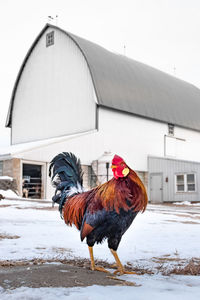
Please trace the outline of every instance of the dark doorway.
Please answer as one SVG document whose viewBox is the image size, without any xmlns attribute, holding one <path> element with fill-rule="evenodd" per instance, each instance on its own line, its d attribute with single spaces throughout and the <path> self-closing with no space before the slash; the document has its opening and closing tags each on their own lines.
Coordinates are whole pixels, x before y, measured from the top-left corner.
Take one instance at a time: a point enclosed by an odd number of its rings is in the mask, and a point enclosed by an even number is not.
<svg viewBox="0 0 200 300">
<path fill-rule="evenodd" d="M 42 177 L 42 173 L 41 171 L 42 167 L 41 165 L 29 164 L 23 164 L 23 174 L 22 189 L 23 197 L 28 198 L 33 198 L 40 199 L 41 197 L 41 191 Z"/>
</svg>

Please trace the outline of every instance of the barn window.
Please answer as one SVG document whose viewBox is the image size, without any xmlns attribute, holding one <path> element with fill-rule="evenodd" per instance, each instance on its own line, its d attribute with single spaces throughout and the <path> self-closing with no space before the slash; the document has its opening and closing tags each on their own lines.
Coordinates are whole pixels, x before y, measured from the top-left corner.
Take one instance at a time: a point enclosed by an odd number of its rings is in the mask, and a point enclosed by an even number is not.
<svg viewBox="0 0 200 300">
<path fill-rule="evenodd" d="M 46 47 L 48 47 L 54 44 L 54 31 L 47 33 L 46 36 Z"/>
<path fill-rule="evenodd" d="M 172 124 L 168 124 L 168 134 L 172 136 L 174 136 L 174 125 Z"/>
<path fill-rule="evenodd" d="M 190 173 L 186 174 L 177 174 L 175 178 L 176 190 L 177 193 L 182 192 L 195 192 L 196 190 L 196 177 L 194 173 Z"/>
</svg>

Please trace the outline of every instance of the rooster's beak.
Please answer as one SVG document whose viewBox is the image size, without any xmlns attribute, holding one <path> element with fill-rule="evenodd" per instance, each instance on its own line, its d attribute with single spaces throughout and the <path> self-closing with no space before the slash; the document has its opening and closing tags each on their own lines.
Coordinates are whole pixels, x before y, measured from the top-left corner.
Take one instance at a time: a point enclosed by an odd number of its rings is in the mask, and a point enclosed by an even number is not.
<svg viewBox="0 0 200 300">
<path fill-rule="evenodd" d="M 118 167 L 115 165 L 111 165 L 112 170 L 113 169 Z"/>
</svg>

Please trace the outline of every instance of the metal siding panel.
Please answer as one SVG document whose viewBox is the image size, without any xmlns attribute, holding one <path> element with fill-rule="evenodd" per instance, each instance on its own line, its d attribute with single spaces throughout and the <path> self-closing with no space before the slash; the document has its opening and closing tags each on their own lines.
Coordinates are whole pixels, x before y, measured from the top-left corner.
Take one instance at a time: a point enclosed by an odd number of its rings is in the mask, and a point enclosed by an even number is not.
<svg viewBox="0 0 200 300">
<path fill-rule="evenodd" d="M 176 201 L 200 201 L 200 184 L 199 180 L 200 176 L 200 163 L 182 161 L 178 160 L 159 158 L 153 157 L 149 157 L 149 173 L 163 172 L 163 201 L 165 202 Z M 190 172 L 195 172 L 196 176 L 196 185 L 197 191 L 194 193 L 175 193 L 175 174 L 178 173 L 188 173 Z M 166 177 L 168 177 L 168 183 L 164 182 Z"/>
</svg>

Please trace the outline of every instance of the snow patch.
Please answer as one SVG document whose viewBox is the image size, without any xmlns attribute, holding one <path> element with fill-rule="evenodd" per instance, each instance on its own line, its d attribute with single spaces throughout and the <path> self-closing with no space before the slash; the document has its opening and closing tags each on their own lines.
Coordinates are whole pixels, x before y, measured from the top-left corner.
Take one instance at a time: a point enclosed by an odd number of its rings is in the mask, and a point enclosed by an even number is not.
<svg viewBox="0 0 200 300">
<path fill-rule="evenodd" d="M 8 197 L 9 198 L 20 198 L 14 191 L 10 190 L 0 190 L 0 194 L 6 198 Z"/>
<path fill-rule="evenodd" d="M 12 290 L 6 290 L 0 289 L 1 300 L 39 300 L 56 300 L 54 299 L 64 300 L 68 299 L 73 300 L 103 300 L 101 299 L 109 300 L 112 298 L 119 300 L 123 299 L 130 300 L 136 299 L 139 300 L 149 299 L 160 300 L 175 300 L 179 299 L 186 300 L 198 300 L 200 291 L 199 282 L 200 277 L 192 278 L 189 276 L 185 277 L 183 284 L 180 284 L 182 280 L 179 276 L 160 278 L 158 275 L 153 278 L 149 276 L 141 276 L 133 279 L 143 284 L 139 287 L 125 286 L 101 286 L 95 285 L 87 287 L 63 288 L 45 288 L 47 287 L 35 288 L 22 287 Z"/>
<path fill-rule="evenodd" d="M 8 176 L 0 176 L 0 180 L 8 180 L 13 181 L 13 178 Z"/>
<path fill-rule="evenodd" d="M 200 206 L 200 203 L 192 203 L 188 201 L 183 201 L 181 202 L 173 202 L 174 205 L 190 205 L 188 206 L 192 205 L 196 206 Z"/>
</svg>

